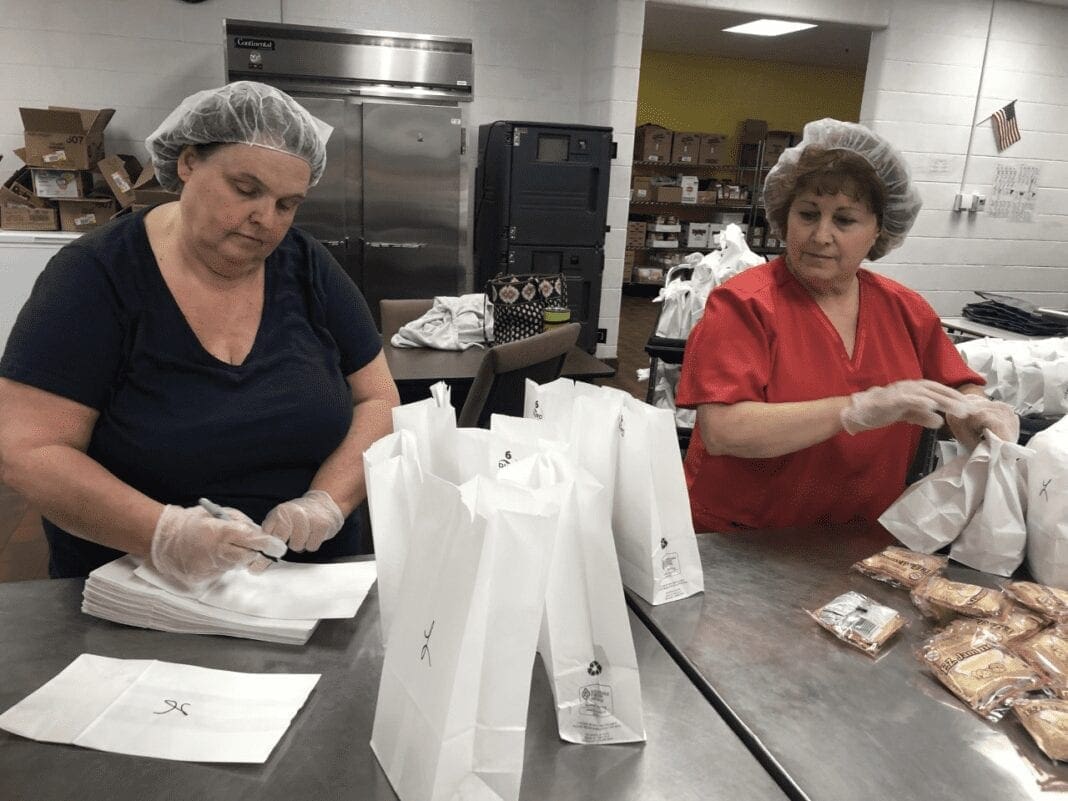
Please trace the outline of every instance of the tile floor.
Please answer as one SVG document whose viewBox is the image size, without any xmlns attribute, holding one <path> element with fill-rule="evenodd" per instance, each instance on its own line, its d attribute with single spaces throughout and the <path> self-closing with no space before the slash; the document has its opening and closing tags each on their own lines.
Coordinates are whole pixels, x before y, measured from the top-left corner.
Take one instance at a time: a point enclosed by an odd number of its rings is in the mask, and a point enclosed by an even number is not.
<svg viewBox="0 0 1068 801">
<path fill-rule="evenodd" d="M 0 582 L 47 578 L 47 548 L 38 512 L 10 488 L 0 483 Z M 649 298 L 624 295 L 622 299 L 617 375 L 602 382 L 626 391 L 643 400 L 646 393 L 645 384 L 638 381 L 635 374 L 637 368 L 648 367 L 648 358 L 644 351 L 644 346 L 652 331 L 660 307 Z"/>
</svg>

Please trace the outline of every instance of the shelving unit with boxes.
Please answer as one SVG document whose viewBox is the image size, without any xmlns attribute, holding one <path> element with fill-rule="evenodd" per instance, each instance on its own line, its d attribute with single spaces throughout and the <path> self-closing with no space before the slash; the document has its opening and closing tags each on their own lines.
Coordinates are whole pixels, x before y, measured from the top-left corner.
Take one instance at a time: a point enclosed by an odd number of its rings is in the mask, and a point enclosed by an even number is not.
<svg viewBox="0 0 1068 801">
<path fill-rule="evenodd" d="M 636 130 L 630 209 L 623 282 L 629 286 L 661 284 L 668 269 L 683 261 L 690 252 L 706 252 L 715 246 L 715 235 L 728 224 L 735 223 L 743 227 L 756 249 L 764 250 L 765 225 L 761 225 L 762 215 L 755 206 L 763 171 L 760 167 L 761 153 L 756 154 L 755 171 L 743 168 L 740 158 L 731 163 L 726 158 L 726 138 L 723 134 L 673 131 L 654 125 L 643 125 Z M 779 252 L 776 241 L 770 252 Z"/>
</svg>

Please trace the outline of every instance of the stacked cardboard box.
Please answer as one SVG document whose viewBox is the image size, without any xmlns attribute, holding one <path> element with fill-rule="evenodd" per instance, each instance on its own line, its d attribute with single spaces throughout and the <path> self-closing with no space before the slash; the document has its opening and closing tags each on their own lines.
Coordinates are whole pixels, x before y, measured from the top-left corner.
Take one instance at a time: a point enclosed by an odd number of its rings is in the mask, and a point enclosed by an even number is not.
<svg viewBox="0 0 1068 801">
<path fill-rule="evenodd" d="M 645 124 L 637 128 L 635 132 L 635 144 L 634 161 L 667 162 L 671 160 L 673 137 L 672 131 L 654 124 Z"/>
<path fill-rule="evenodd" d="M 643 221 L 628 221 L 626 245 L 627 248 L 641 248 L 645 246 L 647 223 Z"/>
<path fill-rule="evenodd" d="M 25 146 L 13 151 L 27 165 L 15 173 L 0 191 L 0 228 L 11 230 L 56 230 L 84 232 L 101 226 L 115 214 L 117 208 L 132 209 L 176 199 L 178 195 L 159 189 L 151 165 L 143 171 L 136 157 L 121 155 L 105 156 L 104 130 L 114 114 L 112 109 L 84 109 L 50 106 L 44 109 L 19 108 L 24 127 Z"/>
</svg>

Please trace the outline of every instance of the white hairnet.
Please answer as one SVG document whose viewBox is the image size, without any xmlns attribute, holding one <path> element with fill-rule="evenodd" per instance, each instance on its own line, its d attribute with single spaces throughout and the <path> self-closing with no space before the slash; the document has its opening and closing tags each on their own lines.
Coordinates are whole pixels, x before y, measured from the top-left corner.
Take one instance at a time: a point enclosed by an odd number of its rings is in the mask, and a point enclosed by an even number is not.
<svg viewBox="0 0 1068 801">
<path fill-rule="evenodd" d="M 164 188 L 178 193 L 183 185 L 177 174 L 177 159 L 185 146 L 220 143 L 254 145 L 294 155 L 308 162 L 311 168 L 310 185 L 315 185 L 323 174 L 326 162 L 326 143 L 333 128 L 313 116 L 290 96 L 272 86 L 250 81 L 239 81 L 190 95 L 181 102 L 146 140 L 158 180 Z"/>
<path fill-rule="evenodd" d="M 825 150 L 845 150 L 858 154 L 870 164 L 884 187 L 885 199 L 879 236 L 867 257 L 874 260 L 901 245 L 919 213 L 922 203 L 919 193 L 911 183 L 907 164 L 897 150 L 882 137 L 859 124 L 825 118 L 805 124 L 801 142 L 785 151 L 768 173 L 764 187 L 764 202 L 770 221 L 775 211 L 787 208 L 792 201 L 796 188 L 798 164 L 802 154 L 808 146 L 816 146 Z"/>
</svg>

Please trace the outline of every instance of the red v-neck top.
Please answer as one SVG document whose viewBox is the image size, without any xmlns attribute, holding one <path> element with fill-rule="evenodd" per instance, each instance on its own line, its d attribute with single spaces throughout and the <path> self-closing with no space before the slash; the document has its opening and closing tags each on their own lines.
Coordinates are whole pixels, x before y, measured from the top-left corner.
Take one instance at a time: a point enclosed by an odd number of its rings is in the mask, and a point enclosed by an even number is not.
<svg viewBox="0 0 1068 801">
<path fill-rule="evenodd" d="M 968 368 L 941 327 L 936 313 L 919 294 L 881 275 L 861 269 L 859 313 L 854 351 L 851 359 L 836 329 L 807 291 L 796 280 L 781 257 L 735 276 L 710 294 L 703 316 L 688 339 L 676 401 L 680 407 L 747 401 L 775 403 L 805 401 L 845 395 L 900 380 L 926 378 L 954 387 L 967 383 L 983 384 L 985 380 Z M 843 432 L 822 443 L 780 457 L 751 459 L 707 454 L 696 427 L 684 462 L 694 524 L 698 531 L 729 531 L 747 527 L 777 527 L 876 519 L 900 494 L 922 430 L 917 426 L 901 423 L 852 436 Z"/>
</svg>

